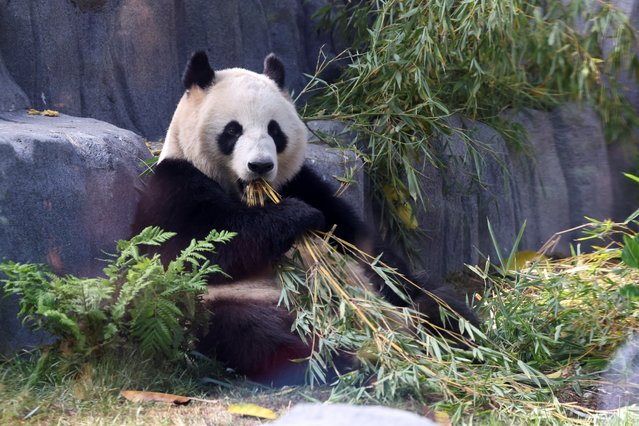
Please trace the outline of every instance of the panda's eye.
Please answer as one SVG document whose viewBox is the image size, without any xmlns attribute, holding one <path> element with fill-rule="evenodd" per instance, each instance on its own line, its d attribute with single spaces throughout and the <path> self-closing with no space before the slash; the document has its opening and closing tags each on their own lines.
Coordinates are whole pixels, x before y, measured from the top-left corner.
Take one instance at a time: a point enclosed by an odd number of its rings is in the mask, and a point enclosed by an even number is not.
<svg viewBox="0 0 639 426">
<path fill-rule="evenodd" d="M 241 135 L 243 131 L 242 127 L 237 121 L 233 120 L 228 123 L 224 128 L 217 138 L 218 145 L 222 153 L 226 155 L 230 155 L 233 151 L 235 145 L 237 141 Z"/>
<path fill-rule="evenodd" d="M 230 121 L 225 127 L 223 131 L 223 133 L 229 136 L 237 136 L 241 135 L 242 131 L 242 126 L 236 121 Z"/>
<path fill-rule="evenodd" d="M 287 143 L 287 137 L 282 131 L 279 125 L 275 120 L 271 120 L 268 125 L 268 133 L 273 139 L 275 143 L 276 147 L 277 153 L 283 152 L 286 147 Z"/>
</svg>

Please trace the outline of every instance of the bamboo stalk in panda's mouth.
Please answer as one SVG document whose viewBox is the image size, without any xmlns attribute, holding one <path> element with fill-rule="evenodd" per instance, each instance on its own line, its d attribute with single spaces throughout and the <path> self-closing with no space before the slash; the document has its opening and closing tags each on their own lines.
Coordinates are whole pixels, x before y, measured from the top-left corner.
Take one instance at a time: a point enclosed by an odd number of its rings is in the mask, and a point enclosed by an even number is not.
<svg viewBox="0 0 639 426">
<path fill-rule="evenodd" d="M 268 182 L 260 178 L 261 179 L 254 180 L 247 183 L 243 196 L 243 198 L 247 205 L 252 207 L 259 206 L 264 206 L 267 200 L 268 199 L 277 204 L 281 201 L 281 197 Z"/>
</svg>

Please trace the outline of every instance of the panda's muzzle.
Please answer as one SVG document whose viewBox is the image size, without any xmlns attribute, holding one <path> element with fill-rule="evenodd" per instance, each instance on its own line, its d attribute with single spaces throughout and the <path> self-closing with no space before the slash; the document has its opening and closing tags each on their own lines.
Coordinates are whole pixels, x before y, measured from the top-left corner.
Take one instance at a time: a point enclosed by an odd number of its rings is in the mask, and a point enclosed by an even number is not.
<svg viewBox="0 0 639 426">
<path fill-rule="evenodd" d="M 259 177 L 264 175 L 271 171 L 274 167 L 274 163 L 271 161 L 263 161 L 261 162 L 249 162 L 248 165 L 249 170 L 254 173 Z"/>
</svg>

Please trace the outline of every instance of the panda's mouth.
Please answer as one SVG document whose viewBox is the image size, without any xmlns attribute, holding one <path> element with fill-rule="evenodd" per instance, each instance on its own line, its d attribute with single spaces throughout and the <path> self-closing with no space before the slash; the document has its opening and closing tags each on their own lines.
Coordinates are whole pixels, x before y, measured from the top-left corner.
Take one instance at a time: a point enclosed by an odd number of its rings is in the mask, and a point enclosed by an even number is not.
<svg viewBox="0 0 639 426">
<path fill-rule="evenodd" d="M 246 188 L 250 183 L 262 180 L 269 182 L 269 180 L 264 177 L 260 176 L 250 179 L 246 180 L 246 179 L 239 178 L 236 183 L 239 191 L 242 195 L 245 192 Z"/>
<path fill-rule="evenodd" d="M 240 179 L 237 180 L 237 185 L 238 189 L 241 194 L 244 194 L 248 185 L 252 182 L 254 182 L 260 179 L 259 177 L 257 178 L 248 180 Z"/>
<path fill-rule="evenodd" d="M 260 178 L 249 181 L 238 180 L 237 183 L 241 200 L 249 206 L 264 206 L 273 202 L 278 202 L 271 198 L 270 192 L 264 190 L 268 185 L 265 181 Z M 255 185 L 249 185 L 253 183 Z M 262 182 L 258 181 L 262 180 Z"/>
</svg>

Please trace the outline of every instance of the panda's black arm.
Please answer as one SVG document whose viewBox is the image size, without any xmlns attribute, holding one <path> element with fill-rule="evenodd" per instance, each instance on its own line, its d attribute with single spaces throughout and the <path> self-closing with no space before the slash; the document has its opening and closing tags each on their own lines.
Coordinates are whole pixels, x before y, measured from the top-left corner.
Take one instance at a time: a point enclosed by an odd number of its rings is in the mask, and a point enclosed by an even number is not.
<svg viewBox="0 0 639 426">
<path fill-rule="evenodd" d="M 308 230 L 322 227 L 323 217 L 319 211 L 296 199 L 288 199 L 279 204 L 270 204 L 263 207 L 248 207 L 239 200 L 226 193 L 219 184 L 202 173 L 185 160 L 164 160 L 156 168 L 154 173 L 146 181 L 146 186 L 142 192 L 133 229 L 134 233 L 140 232 L 144 227 L 153 225 L 178 234 L 157 250 L 165 262 L 170 261 L 194 239 L 202 239 L 213 229 L 232 231 L 239 233 L 229 243 L 219 246 L 216 253 L 210 256 L 211 261 L 217 264 L 234 279 L 240 279 L 260 272 L 287 251 L 298 237 Z"/>
<path fill-rule="evenodd" d="M 332 188 L 317 175 L 312 169 L 305 165 L 295 177 L 282 188 L 281 193 L 282 197 L 293 197 L 298 198 L 313 207 L 319 210 L 324 214 L 325 224 L 323 231 L 328 231 L 336 224 L 335 236 L 354 244 L 358 244 L 370 234 L 370 230 L 359 217 L 351 205 L 334 195 Z"/>
</svg>

